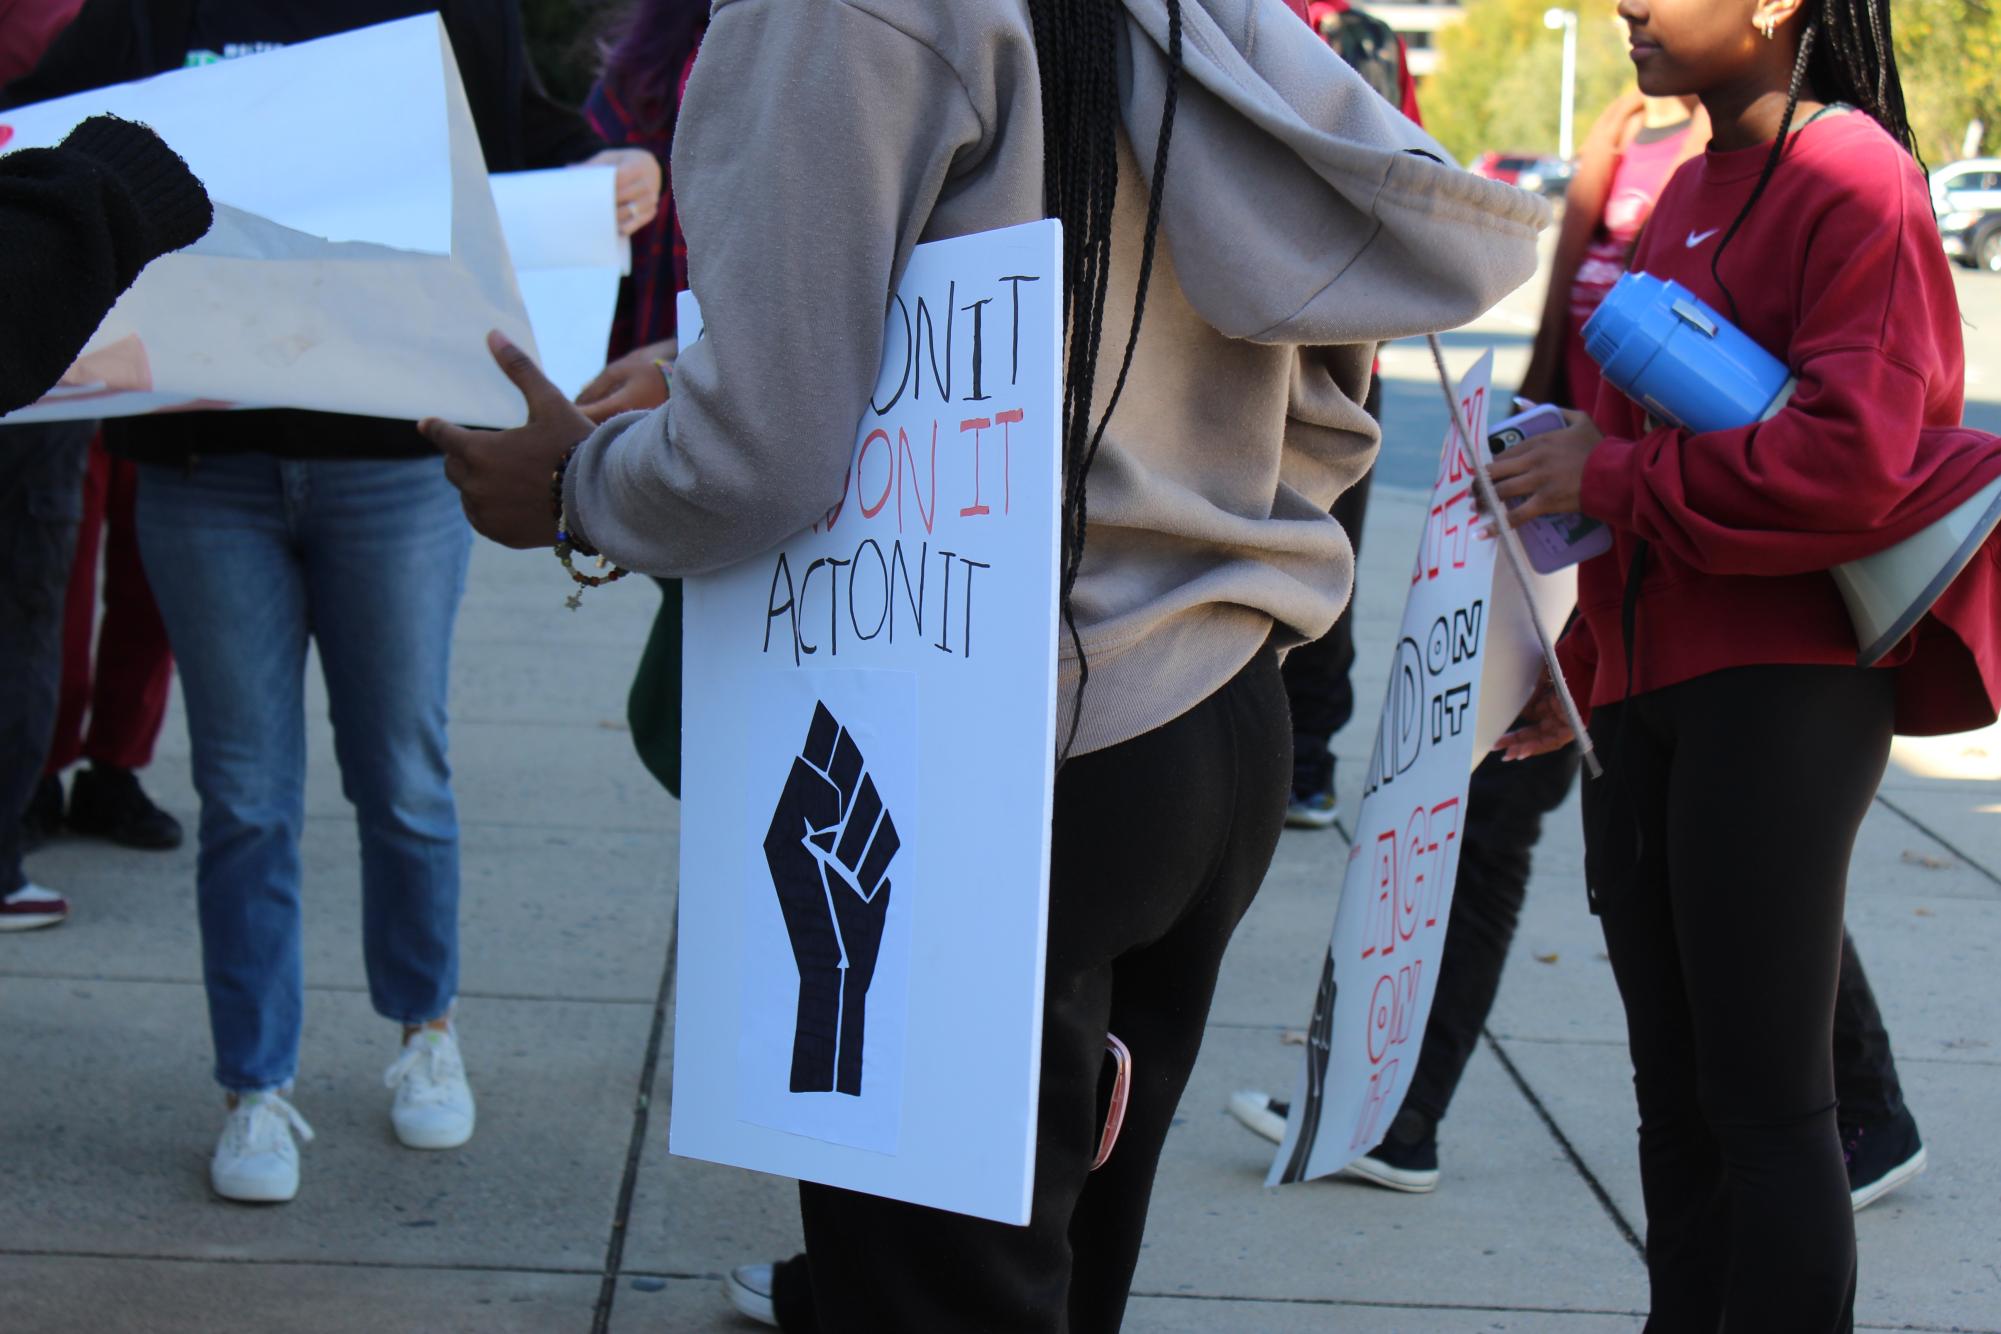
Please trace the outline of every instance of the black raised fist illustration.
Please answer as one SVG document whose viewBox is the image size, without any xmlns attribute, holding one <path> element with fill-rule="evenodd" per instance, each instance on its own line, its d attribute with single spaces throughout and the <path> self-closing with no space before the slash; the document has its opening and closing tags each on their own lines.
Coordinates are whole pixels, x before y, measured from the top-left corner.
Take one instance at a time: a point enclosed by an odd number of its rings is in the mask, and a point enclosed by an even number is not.
<svg viewBox="0 0 2001 1334">
<path fill-rule="evenodd" d="M 901 842 L 853 739 L 823 704 L 816 704 L 808 735 L 780 797 L 763 847 L 801 976 L 790 1083 L 793 1092 L 829 1092 L 860 1096 L 866 998 L 877 963 L 892 888 L 886 874 Z"/>
</svg>

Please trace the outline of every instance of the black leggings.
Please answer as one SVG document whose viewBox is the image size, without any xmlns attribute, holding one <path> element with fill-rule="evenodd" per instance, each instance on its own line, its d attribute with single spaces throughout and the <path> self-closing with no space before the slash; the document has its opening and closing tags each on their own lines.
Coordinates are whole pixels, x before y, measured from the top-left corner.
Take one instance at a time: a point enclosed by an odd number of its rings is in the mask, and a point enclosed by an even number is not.
<svg viewBox="0 0 2001 1334">
<path fill-rule="evenodd" d="M 1652 1295 L 1648 1334 L 1822 1334 L 1851 1329 L 1856 1270 L 1853 1219 L 1837 1124 L 1831 1049 L 1847 870 L 1854 839 L 1886 766 L 1895 709 L 1891 673 L 1843 667 L 1761 665 L 1718 672 L 1598 710 L 1593 733 L 1608 742 L 1607 777 L 1584 787 L 1587 866 L 1599 898 L 1607 949 L 1625 1006 L 1640 1116 L 1640 1154 Z"/>
<path fill-rule="evenodd" d="M 801 1201 L 818 1329 L 829 1334 L 929 1334 L 1109 1334 L 1119 1328 L 1137 1259 L 1159 1153 L 1199 1048 L 1224 949 L 1263 878 L 1278 839 L 1290 772 L 1289 719 L 1275 655 L 1267 649 L 1217 693 L 1180 718 L 1127 743 L 1070 760 L 1057 779 L 1036 1182 L 1030 1225 L 1017 1228 L 823 1186 L 801 1184 Z M 1121 1138 L 1104 1169 L 1088 1172 L 1100 1129 L 1099 1090 L 1108 1030 L 1131 1048 L 1134 1082 Z"/>
</svg>

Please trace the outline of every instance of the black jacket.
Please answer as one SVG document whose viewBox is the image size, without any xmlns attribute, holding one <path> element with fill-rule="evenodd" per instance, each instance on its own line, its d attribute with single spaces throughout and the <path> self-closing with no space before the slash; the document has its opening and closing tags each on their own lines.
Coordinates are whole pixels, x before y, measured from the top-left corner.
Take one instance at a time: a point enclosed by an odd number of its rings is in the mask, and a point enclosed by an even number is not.
<svg viewBox="0 0 2001 1334">
<path fill-rule="evenodd" d="M 56 382 L 144 266 L 160 255 L 192 243 L 207 231 L 213 215 L 205 192 L 183 162 L 148 128 L 109 117 L 93 117 L 77 127 L 58 148 L 23 150 L 0 157 L 0 290 L 7 294 L 7 315 L 0 319 L 0 415 L 36 400 Z"/>
<path fill-rule="evenodd" d="M 558 166 L 585 159 L 605 146 L 579 114 L 554 102 L 543 89 L 528 58 L 519 0 L 89 0 L 35 69 L 3 90 L 0 105 L 24 105 L 184 67 L 196 43 L 220 52 L 224 46 L 288 44 L 437 10 L 445 21 L 489 171 L 509 171 Z M 408 423 L 375 418 L 280 410 L 221 413 L 181 413 L 108 422 L 105 439 L 114 452 L 146 462 L 181 463 L 203 454 L 261 451 L 287 457 L 395 458 L 425 456 L 433 451 Z"/>
</svg>

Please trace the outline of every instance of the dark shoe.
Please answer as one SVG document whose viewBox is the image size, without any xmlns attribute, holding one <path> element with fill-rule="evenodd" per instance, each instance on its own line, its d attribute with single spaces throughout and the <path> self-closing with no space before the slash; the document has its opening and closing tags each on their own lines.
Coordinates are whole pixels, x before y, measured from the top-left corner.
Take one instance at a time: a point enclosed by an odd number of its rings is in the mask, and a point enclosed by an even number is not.
<svg viewBox="0 0 2001 1334">
<path fill-rule="evenodd" d="M 1284 821 L 1289 828 L 1325 829 L 1333 826 L 1339 814 L 1333 792 L 1329 790 L 1309 794 L 1293 793 L 1289 801 Z"/>
<path fill-rule="evenodd" d="M 145 794 L 133 772 L 109 766 L 93 765 L 77 774 L 72 784 L 67 817 L 68 827 L 79 834 L 105 838 L 123 846 L 147 850 L 169 850 L 181 846 L 184 831 L 178 821 L 155 805 Z"/>
<path fill-rule="evenodd" d="M 60 778 L 53 775 L 44 775 L 21 818 L 23 852 L 33 851 L 45 844 L 60 832 L 63 812 L 63 792 Z"/>
<path fill-rule="evenodd" d="M 1927 1165 L 1927 1152 L 1920 1138 L 1914 1119 L 1906 1107 L 1891 1121 L 1870 1126 L 1842 1125 L 1841 1135 L 1854 1210 L 1858 1211 L 1921 1174 Z"/>
<path fill-rule="evenodd" d="M 1403 1144 L 1389 1136 L 1374 1149 L 1345 1168 L 1344 1174 L 1389 1189 L 1406 1193 L 1428 1193 L 1436 1189 L 1440 1178 L 1435 1131 L 1414 1144 Z"/>
<path fill-rule="evenodd" d="M 1338 816 L 1335 792 L 1335 760 L 1329 755 L 1312 762 L 1296 762 L 1285 822 L 1291 828 L 1322 829 L 1333 827 Z"/>
<path fill-rule="evenodd" d="M 1439 1182 L 1436 1131 L 1410 1112 L 1410 1121 L 1401 1112 L 1389 1135 L 1377 1147 L 1345 1168 L 1343 1174 L 1403 1193 L 1430 1193 Z M 1259 1090 L 1242 1090 L 1233 1095 L 1227 1110 L 1246 1128 L 1276 1144 L 1283 1141 L 1291 1104 Z M 1406 1144 L 1394 1136 L 1399 1127 L 1418 1138 Z"/>
</svg>

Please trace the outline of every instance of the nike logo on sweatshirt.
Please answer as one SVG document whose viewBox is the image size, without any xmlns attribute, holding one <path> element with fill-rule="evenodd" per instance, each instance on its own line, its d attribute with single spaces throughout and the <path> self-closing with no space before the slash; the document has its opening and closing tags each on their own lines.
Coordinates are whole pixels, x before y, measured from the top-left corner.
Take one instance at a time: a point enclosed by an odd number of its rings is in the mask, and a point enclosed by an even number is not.
<svg viewBox="0 0 2001 1334">
<path fill-rule="evenodd" d="M 1720 229 L 1713 228 L 1699 233 L 1691 231 L 1685 241 L 1686 248 L 1692 249 L 1717 233 Z"/>
</svg>

